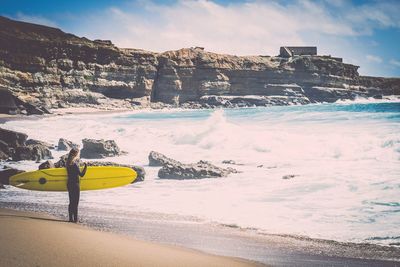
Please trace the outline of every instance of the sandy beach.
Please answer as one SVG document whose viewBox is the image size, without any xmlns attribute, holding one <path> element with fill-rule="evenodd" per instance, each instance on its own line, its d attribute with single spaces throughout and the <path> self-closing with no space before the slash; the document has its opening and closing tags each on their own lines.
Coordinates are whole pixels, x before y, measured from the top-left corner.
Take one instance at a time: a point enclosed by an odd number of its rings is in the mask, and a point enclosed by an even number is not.
<svg viewBox="0 0 400 267">
<path fill-rule="evenodd" d="M 235 224 L 212 224 L 173 215 L 181 212 L 166 211 L 167 204 L 177 192 L 187 190 L 185 182 L 155 180 L 154 169 L 145 166 L 150 172 L 145 183 L 118 189 L 118 195 L 105 191 L 96 199 L 96 193 L 82 194 L 81 217 L 81 225 L 65 223 L 66 203 L 66 195 L 48 195 L 42 192 L 16 191 L 6 189 L 0 196 L 0 223 L 4 232 L 0 236 L 0 244 L 9 244 L 0 251 L 1 263 L 5 266 L 64 266 L 59 264 L 91 266 L 254 266 L 252 261 L 274 266 L 399 266 L 399 245 L 385 246 L 365 243 L 339 242 L 327 239 L 318 239 L 287 234 L 261 234 L 254 228 L 242 228 Z M 13 129 L 24 132 L 28 129 L 34 129 L 33 124 L 40 123 L 40 119 L 48 116 L 36 116 L 22 117 L 5 115 L 0 117 L 11 123 L 20 121 L 21 126 Z M 163 209 L 162 213 L 140 212 L 125 208 L 135 202 L 141 205 L 148 205 L 154 202 Z M 185 198 L 185 202 L 194 199 L 193 186 L 203 183 L 203 189 L 209 182 L 210 190 L 220 183 L 216 180 L 190 182 L 191 198 Z M 50 136 L 40 137 L 32 137 L 54 143 L 57 138 Z M 65 119 L 69 114 L 76 114 L 70 110 L 64 114 L 48 115 Z M 221 180 L 221 185 L 235 183 L 234 176 L 229 182 Z M 125 199 L 122 206 L 111 201 Z M 114 111 L 88 112 L 97 115 Z M 53 134 L 60 137 L 70 130 Z M 62 129 L 63 122 L 56 125 L 55 129 Z M 237 181 L 242 189 L 243 177 Z M 172 152 L 180 148 L 174 143 Z M 206 192 L 200 190 L 201 201 Z M 29 212 L 12 211 L 7 209 L 25 210 Z M 88 126 L 89 134 L 93 131 L 92 126 Z M 30 213 L 34 211 L 41 211 L 45 214 Z M 167 195 L 169 187 L 174 193 Z M 171 201 L 173 207 L 179 201 Z M 268 216 L 268 224 L 274 218 Z M 249 180 L 248 185 L 258 181 Z M 126 127 L 131 124 L 124 124 L 118 127 Z M 150 151 L 146 146 L 142 151 Z M 88 258 L 88 250 L 93 257 Z M 249 259 L 248 263 L 239 259 Z M 280 190 L 268 193 L 273 195 Z M 88 203 L 97 203 L 94 207 Z M 100 136 L 107 136 L 106 131 Z M 136 150 L 129 155 L 135 155 Z M 191 205 L 191 210 L 196 207 Z"/>
<path fill-rule="evenodd" d="M 54 266 L 182 266 L 367 267 L 400 267 L 400 48 L 396 44 L 400 39 L 400 0 L 306 1 L 213 0 L 169 1 L 3 1 L 0 24 L 0 267 L 29 266 L 41 267 Z"/>
<path fill-rule="evenodd" d="M 65 222 L 56 218 L 36 213 L 22 212 L 5 209 L 0 209 L 0 226 L 2 230 L 0 237 L 2 248 L 0 252 L 1 266 L 234 266 L 261 266 L 254 263 L 237 259 L 210 255 L 192 250 L 140 241 L 120 235 L 97 231 L 78 225 Z"/>
<path fill-rule="evenodd" d="M 102 114 L 111 114 L 118 113 L 131 112 L 136 109 L 106 109 L 87 107 L 82 108 L 78 107 L 71 107 L 69 108 L 65 108 L 53 109 L 50 114 L 38 115 L 6 114 L 0 114 L 0 124 L 3 124 L 8 121 L 19 120 L 32 120 L 58 116 L 74 115 L 97 114 L 101 115 Z M 144 110 L 146 109 L 141 109 Z"/>
</svg>

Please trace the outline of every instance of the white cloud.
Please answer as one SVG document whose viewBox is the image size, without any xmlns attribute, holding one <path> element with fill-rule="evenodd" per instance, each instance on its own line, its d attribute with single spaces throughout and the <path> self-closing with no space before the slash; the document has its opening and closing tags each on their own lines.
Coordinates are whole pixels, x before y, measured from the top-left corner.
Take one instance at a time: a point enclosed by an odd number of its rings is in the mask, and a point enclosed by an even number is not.
<svg viewBox="0 0 400 267">
<path fill-rule="evenodd" d="M 382 63 L 383 61 L 381 57 L 374 55 L 366 55 L 366 57 L 367 61 L 377 63 Z"/>
<path fill-rule="evenodd" d="M 379 1 L 374 4 L 365 5 L 350 13 L 357 19 L 355 21 L 363 24 L 359 26 L 369 26 L 374 25 L 382 27 L 400 27 L 400 16 L 398 15 L 400 12 L 400 7 L 399 3 L 394 1 L 390 2 Z"/>
<path fill-rule="evenodd" d="M 319 36 L 311 40 L 305 37 L 306 33 L 321 35 L 329 35 L 341 37 L 356 36 L 362 34 L 348 19 L 344 19 L 331 13 L 330 9 L 323 2 L 295 1 L 286 5 L 277 1 L 254 1 L 221 5 L 211 1 L 199 0 L 183 0 L 170 5 L 164 5 L 146 1 L 134 2 L 134 9 L 113 7 L 106 10 L 101 14 L 94 14 L 81 20 L 73 31 L 88 37 L 110 39 L 119 46 L 141 48 L 148 50 L 159 51 L 170 50 L 193 46 L 205 46 L 207 50 L 216 52 L 238 54 L 265 54 L 276 55 L 280 46 L 285 45 L 314 45 Z M 339 0 L 334 7 L 339 8 L 345 5 Z"/>
<path fill-rule="evenodd" d="M 204 46 L 206 50 L 221 53 L 241 55 L 278 55 L 280 45 L 317 45 L 319 53 L 342 57 L 345 61 L 361 65 L 360 73 L 372 75 L 379 70 L 376 65 L 382 61 L 379 51 L 373 48 L 374 43 L 359 37 L 373 35 L 377 29 L 390 28 L 400 29 L 400 3 L 395 1 L 371 1 L 359 6 L 348 0 L 294 0 L 284 1 L 244 0 L 223 5 L 211 0 L 179 0 L 170 4 L 141 0 L 128 0 L 122 4 L 84 14 L 77 13 L 66 25 L 65 31 L 93 39 L 109 39 L 119 47 L 138 48 L 159 52 L 195 46 Z M 44 17 L 19 14 L 17 19 L 39 23 L 51 26 L 57 25 Z M 366 38 L 377 39 L 376 35 Z"/>
<path fill-rule="evenodd" d="M 14 18 L 15 19 L 21 21 L 32 23 L 49 26 L 52 27 L 57 27 L 57 23 L 54 22 L 44 17 L 40 16 L 29 15 L 19 12 L 18 12 Z"/>
<path fill-rule="evenodd" d="M 400 61 L 398 60 L 392 59 L 388 62 L 391 64 L 397 67 L 400 67 Z"/>
</svg>

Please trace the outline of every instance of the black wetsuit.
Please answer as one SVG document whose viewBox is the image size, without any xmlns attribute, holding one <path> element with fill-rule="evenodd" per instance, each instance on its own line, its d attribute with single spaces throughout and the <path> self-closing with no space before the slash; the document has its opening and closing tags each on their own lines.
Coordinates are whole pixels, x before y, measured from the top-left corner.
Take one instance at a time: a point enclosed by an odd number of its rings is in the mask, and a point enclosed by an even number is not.
<svg viewBox="0 0 400 267">
<path fill-rule="evenodd" d="M 78 220 L 78 207 L 80 195 L 80 180 L 79 176 L 83 177 L 86 172 L 87 168 L 86 164 L 85 166 L 82 172 L 81 172 L 77 163 L 75 163 L 71 165 L 67 165 L 67 169 L 68 177 L 67 186 L 69 194 L 69 209 L 68 207 L 69 215 L 69 221 L 72 222 L 77 222 Z"/>
</svg>

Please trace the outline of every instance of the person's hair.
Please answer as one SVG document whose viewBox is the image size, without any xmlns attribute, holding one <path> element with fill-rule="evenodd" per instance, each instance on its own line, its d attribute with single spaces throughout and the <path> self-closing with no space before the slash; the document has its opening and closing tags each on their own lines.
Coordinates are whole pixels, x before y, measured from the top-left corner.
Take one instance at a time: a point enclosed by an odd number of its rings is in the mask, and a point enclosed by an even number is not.
<svg viewBox="0 0 400 267">
<path fill-rule="evenodd" d="M 76 148 L 72 148 L 69 153 L 68 158 L 66 164 L 68 165 L 72 165 L 78 156 L 79 152 L 80 151 Z"/>
</svg>

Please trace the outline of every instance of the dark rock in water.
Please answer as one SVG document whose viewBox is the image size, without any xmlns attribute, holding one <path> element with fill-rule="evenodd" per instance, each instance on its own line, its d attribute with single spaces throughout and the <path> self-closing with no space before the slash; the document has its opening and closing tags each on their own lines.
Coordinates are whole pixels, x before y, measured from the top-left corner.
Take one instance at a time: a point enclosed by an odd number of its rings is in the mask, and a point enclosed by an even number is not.
<svg viewBox="0 0 400 267">
<path fill-rule="evenodd" d="M 19 146 L 24 146 L 28 136 L 26 134 L 9 130 L 8 130 L 1 128 L 0 129 L 0 140 L 4 142 L 10 147 L 15 148 Z"/>
<path fill-rule="evenodd" d="M 0 189 L 5 189 L 5 186 L 4 185 L 0 183 Z"/>
<path fill-rule="evenodd" d="M 137 177 L 135 181 L 133 182 L 140 182 L 145 180 L 145 177 L 146 173 L 144 168 L 140 166 L 132 165 L 132 167 L 131 168 L 135 170 L 137 174 Z"/>
<path fill-rule="evenodd" d="M 81 151 L 81 156 L 82 158 L 93 159 L 99 159 L 101 158 L 117 156 L 123 154 L 119 148 L 114 140 L 106 140 L 100 139 L 102 140 L 88 139 L 82 139 L 83 147 Z"/>
<path fill-rule="evenodd" d="M 52 158 L 52 155 L 49 149 L 54 148 L 51 144 L 42 141 L 31 139 L 27 140 L 27 135 L 23 133 L 8 130 L 0 128 L 0 159 L 7 159 L 11 157 L 14 161 L 25 160 L 34 160 L 39 161 L 48 158 Z"/>
<path fill-rule="evenodd" d="M 58 142 L 58 146 L 57 149 L 60 150 L 68 151 L 75 147 L 75 148 L 79 148 L 79 145 L 74 143 L 73 142 L 63 138 L 60 138 Z"/>
<path fill-rule="evenodd" d="M 206 161 L 199 161 L 198 163 L 192 164 L 185 164 L 178 162 L 173 163 L 175 164 L 167 163 L 161 168 L 158 173 L 159 178 L 166 179 L 200 179 L 205 178 L 224 177 L 231 173 L 238 172 L 234 169 L 230 168 L 226 169 L 218 167 Z"/>
<path fill-rule="evenodd" d="M 0 141 L 0 160 L 5 160 L 9 159 L 9 156 L 10 158 L 12 152 L 8 145 L 8 144 L 1 140 Z"/>
<path fill-rule="evenodd" d="M 9 157 L 9 155 L 4 152 L 0 150 L 0 160 L 7 160 Z"/>
<path fill-rule="evenodd" d="M 381 95 L 374 95 L 373 98 L 376 99 L 383 99 L 383 96 Z"/>
<path fill-rule="evenodd" d="M 24 172 L 24 171 L 12 168 L 5 167 L 4 169 L 0 170 L 0 183 L 6 185 L 10 184 L 9 183 L 9 178 L 14 175 L 19 173 Z"/>
<path fill-rule="evenodd" d="M 281 178 L 284 179 L 290 179 L 294 178 L 298 176 L 299 176 L 301 175 L 296 175 L 290 174 L 292 175 L 285 175 Z"/>
<path fill-rule="evenodd" d="M 167 164 L 171 164 L 180 163 L 158 152 L 152 151 L 151 151 L 148 157 L 149 159 L 149 166 L 163 166 Z"/>
<path fill-rule="evenodd" d="M 38 168 L 39 170 L 44 169 L 55 168 L 55 164 L 52 161 L 48 160 L 40 164 Z"/>
<path fill-rule="evenodd" d="M 40 145 L 30 145 L 26 146 L 21 146 L 16 148 L 14 153 L 12 157 L 14 161 L 27 160 L 33 160 L 38 161 L 49 158 L 53 158 L 51 152 L 46 146 Z"/>
<path fill-rule="evenodd" d="M 229 168 L 226 169 L 218 167 L 206 161 L 200 161 L 194 164 L 185 164 L 170 158 L 160 153 L 153 151 L 151 151 L 149 155 L 149 166 L 164 166 L 158 171 L 158 176 L 163 179 L 196 179 L 227 176 L 229 173 L 233 173 L 237 172 L 235 169 Z"/>
<path fill-rule="evenodd" d="M 64 154 L 66 155 L 61 156 L 58 161 L 54 163 L 55 168 L 61 168 L 66 166 L 66 162 L 68 158 L 68 154 Z"/>
<path fill-rule="evenodd" d="M 33 139 L 28 139 L 25 144 L 28 145 L 39 145 L 47 147 L 49 149 L 54 149 L 55 147 L 55 146 L 51 144 L 46 142 Z"/>
<path fill-rule="evenodd" d="M 225 164 L 226 164 L 234 165 L 241 166 L 245 164 L 235 162 L 234 160 L 223 160 L 222 163 Z"/>
</svg>

